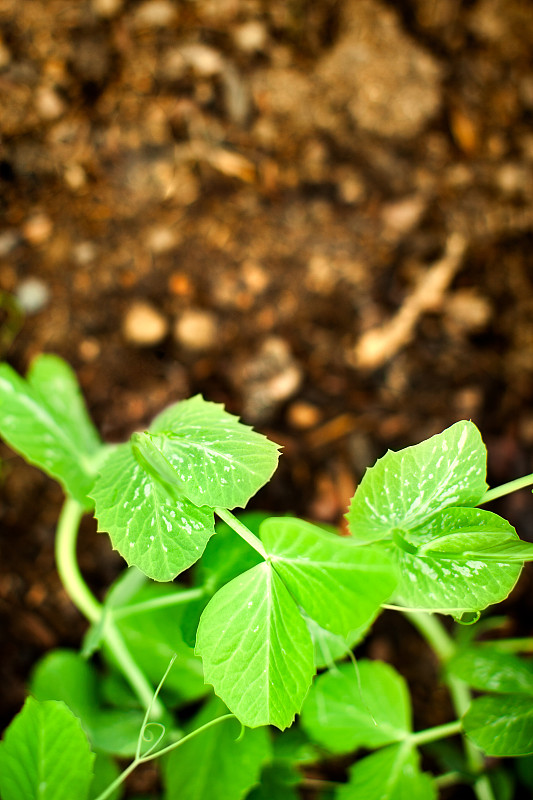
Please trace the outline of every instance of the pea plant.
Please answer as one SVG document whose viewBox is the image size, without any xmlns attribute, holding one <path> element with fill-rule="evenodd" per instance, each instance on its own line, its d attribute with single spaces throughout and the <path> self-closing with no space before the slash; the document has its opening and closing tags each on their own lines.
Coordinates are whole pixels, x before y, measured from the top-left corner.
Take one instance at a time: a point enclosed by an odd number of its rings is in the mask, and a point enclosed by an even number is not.
<svg viewBox="0 0 533 800">
<path fill-rule="evenodd" d="M 169 800 L 290 800 L 301 796 L 350 800 L 434 800 L 449 786 L 463 783 L 477 800 L 511 799 L 514 781 L 533 787 L 533 689 L 532 639 L 502 639 L 483 610 L 509 596 L 533 550 L 505 519 L 479 506 L 533 483 L 533 474 L 489 491 L 486 482 L 486 450 L 476 425 L 463 420 L 420 444 L 387 454 L 365 473 L 347 511 L 348 535 L 289 516 L 274 517 L 254 512 L 235 514 L 274 475 L 280 448 L 216 404 L 197 396 L 174 404 L 155 417 L 149 428 L 119 445 L 103 443 L 88 416 L 74 373 L 60 358 L 43 354 L 33 362 L 25 380 L 6 364 L 0 366 L 0 434 L 12 449 L 59 481 L 66 495 L 55 538 L 57 568 L 68 596 L 90 623 L 81 651 L 52 650 L 35 666 L 25 705 L 6 730 L 0 749 L 0 790 L 3 800 L 103 800 L 122 797 L 127 777 L 140 765 L 156 760 L 159 767 L 159 797 Z M 383 608 L 404 614 L 435 652 L 454 712 L 449 722 L 414 731 L 410 694 L 405 679 L 388 663 L 353 656 Z M 128 565 L 100 602 L 83 580 L 75 554 L 78 530 L 83 514 L 92 514 Z M 443 624 L 437 615 L 448 615 L 470 627 Z"/>
</svg>

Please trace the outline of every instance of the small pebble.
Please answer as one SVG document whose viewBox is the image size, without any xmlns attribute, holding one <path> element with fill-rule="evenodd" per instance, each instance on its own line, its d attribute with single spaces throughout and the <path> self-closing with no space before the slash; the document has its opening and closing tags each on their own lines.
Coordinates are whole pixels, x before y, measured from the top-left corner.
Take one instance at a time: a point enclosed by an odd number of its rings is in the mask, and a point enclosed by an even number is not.
<svg viewBox="0 0 533 800">
<path fill-rule="evenodd" d="M 37 213 L 28 219 L 23 226 L 23 234 L 26 240 L 33 245 L 39 245 L 44 243 L 49 240 L 53 228 L 51 219 L 44 213 Z"/>
<path fill-rule="evenodd" d="M 294 428 L 302 430 L 306 430 L 313 427 L 320 422 L 322 415 L 320 411 L 316 406 L 304 401 L 296 401 L 289 406 L 287 414 L 289 424 Z"/>
<path fill-rule="evenodd" d="M 8 255 L 16 248 L 19 243 L 20 239 L 19 235 L 15 231 L 11 230 L 4 230 L 0 235 L 0 257 L 4 257 Z"/>
<path fill-rule="evenodd" d="M 150 27 L 165 27 L 171 24 L 177 18 L 177 10 L 175 6 L 167 0 L 148 0 L 136 9 L 135 19 L 138 24 Z"/>
<path fill-rule="evenodd" d="M 123 5 L 123 0 L 92 0 L 92 9 L 96 15 L 102 18 L 111 18 L 119 13 Z"/>
<path fill-rule="evenodd" d="M 153 228 L 148 234 L 147 239 L 148 248 L 154 253 L 158 254 L 170 251 L 174 248 L 177 242 L 177 238 L 174 232 L 167 227 Z"/>
<path fill-rule="evenodd" d="M 174 328 L 174 334 L 176 341 L 184 347 L 190 350 L 205 350 L 213 347 L 217 339 L 217 321 L 215 315 L 206 310 L 196 309 L 188 309 L 183 312 L 176 322 Z"/>
<path fill-rule="evenodd" d="M 98 252 L 96 246 L 91 241 L 84 241 L 86 242 L 81 242 L 74 247 L 73 254 L 79 265 L 86 265 L 92 262 L 96 257 Z"/>
<path fill-rule="evenodd" d="M 159 344 L 164 338 L 167 333 L 168 327 L 168 322 L 161 312 L 153 306 L 145 302 L 135 302 L 128 310 L 123 320 L 122 327 L 122 331 L 125 339 L 131 344 L 141 347 L 150 347 Z"/>
<path fill-rule="evenodd" d="M 255 51 L 261 51 L 265 46 L 267 39 L 267 32 L 264 24 L 257 20 L 251 20 L 242 24 L 235 29 L 233 35 L 235 43 L 239 48 L 245 52 L 252 53 Z"/>
<path fill-rule="evenodd" d="M 41 119 L 48 121 L 58 119 L 64 112 L 66 107 L 64 102 L 57 92 L 52 87 L 42 86 L 37 89 L 35 103 L 37 112 Z"/>
<path fill-rule="evenodd" d="M 194 70 L 197 75 L 204 77 L 211 77 L 221 72 L 224 64 L 222 57 L 218 51 L 213 48 L 201 43 L 192 43 L 194 44 L 184 45 L 180 50 L 183 57 L 188 66 Z"/>
<path fill-rule="evenodd" d="M 50 298 L 50 291 L 47 285 L 40 279 L 30 277 L 20 282 L 16 290 L 16 296 L 21 307 L 28 314 L 32 314 L 37 313 L 47 306 Z"/>
</svg>

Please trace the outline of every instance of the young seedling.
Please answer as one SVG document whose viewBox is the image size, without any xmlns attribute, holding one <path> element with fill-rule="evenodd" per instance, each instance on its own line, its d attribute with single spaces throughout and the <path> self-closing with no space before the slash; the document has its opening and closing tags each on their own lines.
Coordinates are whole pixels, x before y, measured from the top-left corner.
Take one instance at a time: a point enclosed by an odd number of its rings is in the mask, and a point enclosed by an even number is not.
<svg viewBox="0 0 533 800">
<path fill-rule="evenodd" d="M 533 483 L 533 475 L 489 492 L 486 482 L 486 449 L 474 424 L 463 420 L 427 441 L 381 458 L 364 476 L 347 512 L 350 536 L 343 537 L 298 518 L 235 513 L 271 478 L 277 466 L 279 447 L 200 395 L 174 404 L 155 418 L 149 428 L 119 446 L 103 444 L 88 416 L 73 372 L 59 357 L 41 356 L 34 361 L 25 381 L 6 364 L 0 365 L 0 434 L 12 448 L 60 482 L 67 495 L 56 535 L 57 567 L 67 593 L 91 624 L 81 651 L 51 651 L 35 668 L 26 705 L 7 730 L 0 751 L 0 789 L 3 800 L 118 798 L 127 777 L 139 764 L 159 759 L 164 800 L 297 798 L 300 784 L 322 798 L 380 800 L 434 800 L 440 787 L 467 781 L 478 800 L 504 800 L 502 771 L 489 774 L 484 757 L 533 755 L 533 668 L 516 654 L 533 650 L 532 640 L 476 641 L 476 634 L 452 638 L 435 614 L 449 615 L 462 622 L 476 622 L 483 610 L 509 596 L 526 561 L 533 560 L 533 545 L 520 540 L 510 523 L 480 507 L 493 498 Z M 390 665 L 374 660 L 346 661 L 383 608 L 399 610 L 417 627 L 440 660 L 457 718 L 433 728 L 414 732 L 408 685 Z M 77 531 L 82 515 L 91 511 L 129 566 L 100 602 L 86 586 L 76 560 Z M 435 763 L 445 759 L 441 740 L 463 735 L 465 756 L 455 756 L 456 768 L 437 776 L 422 771 L 419 748 L 433 742 Z M 352 756 L 349 780 L 338 783 L 305 778 L 305 767 L 340 754 Z M 115 758 L 132 759 L 120 773 Z M 90 660 L 100 650 L 102 669 Z M 469 688 L 486 694 L 472 701 Z M 191 719 L 191 702 L 199 709 Z M 358 750 L 375 751 L 360 758 Z M 186 581 L 175 580 L 187 570 Z"/>
</svg>

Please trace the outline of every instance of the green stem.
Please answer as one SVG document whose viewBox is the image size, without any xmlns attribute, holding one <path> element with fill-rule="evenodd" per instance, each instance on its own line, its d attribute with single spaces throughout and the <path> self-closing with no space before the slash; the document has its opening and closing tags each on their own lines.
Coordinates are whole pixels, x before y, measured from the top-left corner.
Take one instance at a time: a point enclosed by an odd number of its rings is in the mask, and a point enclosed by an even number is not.
<svg viewBox="0 0 533 800">
<path fill-rule="evenodd" d="M 435 616 L 420 612 L 409 612 L 405 615 L 419 631 L 443 663 L 450 659 L 456 649 L 455 642 Z M 473 788 L 478 800 L 495 800 L 490 782 L 486 774 L 481 774 L 484 767 L 484 758 L 478 748 L 466 737 L 464 743 L 467 762 L 469 769 L 477 776 Z M 462 718 L 470 706 L 471 698 L 470 691 L 464 682 L 449 675 L 446 680 L 457 717 Z"/>
<path fill-rule="evenodd" d="M 529 486 L 533 485 L 533 473 L 504 484 L 498 487 L 488 490 L 477 505 L 480 506 L 500 497 L 504 496 Z"/>
<path fill-rule="evenodd" d="M 146 756 L 138 755 L 132 762 L 95 800 L 106 800 L 124 781 L 134 770 L 139 765 L 155 759 L 167 754 L 206 730 L 223 721 L 231 718 L 235 718 L 233 714 L 227 714 L 209 721 L 199 728 L 179 740 L 156 752 Z"/>
<path fill-rule="evenodd" d="M 261 555 L 263 559 L 267 560 L 268 555 L 260 539 L 256 536 L 244 525 L 228 510 L 220 508 L 214 508 L 216 514 L 225 522 L 254 549 Z"/>
<path fill-rule="evenodd" d="M 91 623 L 97 624 L 105 612 L 103 607 L 90 591 L 80 572 L 76 556 L 76 547 L 79 525 L 84 512 L 83 506 L 69 497 L 65 502 L 59 518 L 55 544 L 55 554 L 58 573 L 65 589 L 72 602 Z M 127 679 L 145 709 L 151 703 L 153 696 L 153 688 L 132 657 L 118 629 L 108 615 L 104 622 L 104 642 L 113 654 L 119 668 Z M 153 706 L 154 718 L 158 719 L 164 715 L 164 706 L 158 701 Z"/>
<path fill-rule="evenodd" d="M 127 767 L 123 771 L 95 800 L 104 800 L 113 794 L 113 793 L 137 767 L 141 763 L 140 759 L 136 759 Z"/>
<path fill-rule="evenodd" d="M 134 614 L 146 612 L 156 609 L 183 604 L 203 597 L 207 594 L 203 588 L 188 589 L 178 593 L 176 592 L 149 600 L 126 606 L 111 609 L 112 619 L 120 619 Z"/>
<path fill-rule="evenodd" d="M 477 645 L 490 647 L 501 652 L 516 653 L 529 653 L 533 652 L 533 637 L 525 637 L 521 639 L 519 638 L 496 640 L 484 640 L 476 643 L 479 644 Z"/>
<path fill-rule="evenodd" d="M 462 729 L 462 722 L 459 720 L 453 722 L 444 724 L 411 734 L 408 739 L 413 745 L 418 746 L 461 733 Z"/>
<path fill-rule="evenodd" d="M 79 525 L 84 512 L 83 507 L 75 500 L 67 499 L 64 504 L 59 519 L 55 542 L 55 556 L 58 573 L 64 587 L 72 602 L 91 623 L 97 623 L 100 619 L 104 608 L 96 599 L 87 586 L 80 572 L 76 555 L 76 548 Z"/>
<path fill-rule="evenodd" d="M 465 782 L 465 776 L 461 773 L 457 771 L 451 771 L 443 774 L 434 778 L 434 784 L 440 789 L 446 788 L 461 783 Z"/>
</svg>

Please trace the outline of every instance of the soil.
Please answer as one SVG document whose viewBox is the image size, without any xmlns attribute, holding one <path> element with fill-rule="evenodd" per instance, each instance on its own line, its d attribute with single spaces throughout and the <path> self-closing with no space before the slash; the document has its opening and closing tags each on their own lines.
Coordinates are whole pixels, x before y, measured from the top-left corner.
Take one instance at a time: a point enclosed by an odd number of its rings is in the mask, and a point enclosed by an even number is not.
<svg viewBox="0 0 533 800">
<path fill-rule="evenodd" d="M 170 402 L 201 392 L 284 445 L 281 469 L 251 505 L 338 524 L 365 468 L 385 451 L 417 442 L 461 418 L 473 418 L 488 444 L 490 485 L 533 472 L 533 14 L 529 0 L 290 0 L 79 0 L 0 0 L 0 288 L 2 295 L 1 355 L 22 372 L 39 352 L 57 352 L 75 368 L 95 422 L 106 440 L 121 441 Z M 2 445 L 0 616 L 0 722 L 6 724 L 23 702 L 26 679 L 35 661 L 52 646 L 77 646 L 86 626 L 62 590 L 54 567 L 53 538 L 61 497 L 60 489 Z M 405 622 L 384 614 L 367 648 L 401 667 L 413 690 L 417 725 L 444 722 L 447 708 L 434 663 Z M 121 560 L 87 519 L 80 538 L 80 564 L 94 591 L 101 594 L 121 568 Z M 531 572 L 528 568 L 514 594 L 495 612 L 509 615 L 507 633 L 531 635 Z M 533 497 L 523 491 L 495 507 L 516 526 L 522 538 L 533 541 Z M 20 322 L 11 297 L 26 311 Z"/>
</svg>

